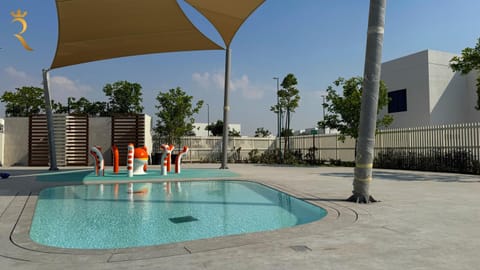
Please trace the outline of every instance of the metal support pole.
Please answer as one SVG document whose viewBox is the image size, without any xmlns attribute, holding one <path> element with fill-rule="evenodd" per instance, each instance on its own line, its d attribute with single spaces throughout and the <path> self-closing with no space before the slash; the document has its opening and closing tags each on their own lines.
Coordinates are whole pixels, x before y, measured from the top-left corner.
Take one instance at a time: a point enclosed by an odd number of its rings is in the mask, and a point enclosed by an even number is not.
<svg viewBox="0 0 480 270">
<path fill-rule="evenodd" d="M 229 92 L 230 70 L 230 48 L 231 47 L 227 46 L 226 51 L 225 75 L 224 105 L 223 124 L 224 124 L 223 128 L 223 132 L 222 155 L 222 164 L 220 169 L 228 169 L 227 163 L 228 161 L 228 113 L 230 109 L 229 104 Z"/>
<path fill-rule="evenodd" d="M 45 102 L 45 107 L 47 119 L 48 136 L 49 150 L 50 162 L 50 166 L 49 170 L 58 170 L 56 156 L 55 140 L 54 136 L 53 117 L 51 107 L 51 102 L 49 90 L 49 82 L 48 69 L 42 69 L 43 77 L 44 94 Z"/>
</svg>

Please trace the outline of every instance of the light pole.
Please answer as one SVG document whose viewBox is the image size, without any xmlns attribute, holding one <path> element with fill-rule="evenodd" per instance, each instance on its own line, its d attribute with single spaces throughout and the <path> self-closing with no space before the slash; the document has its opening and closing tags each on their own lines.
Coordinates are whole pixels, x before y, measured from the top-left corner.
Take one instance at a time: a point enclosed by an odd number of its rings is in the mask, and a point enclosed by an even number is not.
<svg viewBox="0 0 480 270">
<path fill-rule="evenodd" d="M 279 89 L 279 77 L 273 77 L 274 80 L 276 80 L 276 87 L 277 93 L 276 91 L 277 99 L 277 136 L 279 139 L 279 152 L 280 160 L 282 156 L 281 141 L 281 136 L 282 120 L 281 116 L 282 112 L 278 93 Z"/>
<path fill-rule="evenodd" d="M 322 117 L 325 122 L 325 105 L 324 107 L 325 101 L 325 95 L 321 95 L 322 99 L 322 106 L 323 112 Z M 326 134 L 326 128 L 324 128 L 323 133 Z"/>
<path fill-rule="evenodd" d="M 322 118 L 323 116 L 323 120 L 325 120 L 325 105 L 324 107 L 325 101 L 325 95 L 321 95 L 322 99 L 322 103 L 323 113 Z"/>
<path fill-rule="evenodd" d="M 281 131 L 281 126 L 280 128 L 281 122 L 280 108 L 278 92 L 279 90 L 279 78 L 277 77 L 273 77 L 274 81 L 275 79 L 277 83 L 276 85 L 277 107 L 277 137 L 280 137 Z"/>
<path fill-rule="evenodd" d="M 210 123 L 209 118 L 209 105 L 207 102 L 206 106 L 207 104 L 207 127 Z M 209 132 L 211 131 L 207 130 L 207 138 L 209 136 Z"/>
</svg>

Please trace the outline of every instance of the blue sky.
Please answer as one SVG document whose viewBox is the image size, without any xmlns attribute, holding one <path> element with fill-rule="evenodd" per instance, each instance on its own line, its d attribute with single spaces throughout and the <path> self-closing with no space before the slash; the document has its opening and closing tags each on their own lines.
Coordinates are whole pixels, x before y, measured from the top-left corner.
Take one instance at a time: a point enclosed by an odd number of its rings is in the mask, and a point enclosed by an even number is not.
<svg viewBox="0 0 480 270">
<path fill-rule="evenodd" d="M 276 117 L 269 109 L 276 101 L 276 82 L 271 78 L 282 77 L 292 72 L 298 79 L 301 98 L 300 105 L 292 117 L 292 129 L 302 129 L 315 126 L 322 117 L 321 96 L 326 88 L 339 76 L 346 77 L 363 75 L 369 0 L 267 0 L 249 19 L 238 32 L 232 43 L 232 84 L 230 121 L 242 124 L 242 135 L 252 135 L 257 127 L 265 127 L 276 135 Z M 122 80 L 140 83 L 143 88 L 143 104 L 147 114 L 154 116 L 157 93 L 179 86 L 189 94 L 210 104 L 210 122 L 222 118 L 224 63 L 225 51 L 197 51 L 136 56 L 89 63 L 56 69 L 50 72 L 51 82 L 51 92 L 53 99 L 65 102 L 68 96 L 85 97 L 92 101 L 106 100 L 102 90 L 104 84 Z M 466 47 L 473 47 L 480 36 L 480 19 L 478 15 L 480 0 L 387 0 L 387 7 L 383 62 L 427 49 L 459 53 Z M 12 91 L 17 87 L 33 85 L 41 88 L 41 70 L 50 66 L 56 49 L 57 35 L 55 0 L 1 0 L 0 5 L 0 79 L 0 92 Z M 11 22 L 10 12 L 18 9 L 29 12 L 26 18 L 28 29 L 23 35 L 34 52 L 26 51 L 13 35 L 21 30 L 20 24 Z M 199 29 L 219 44 L 223 44 L 218 34 L 205 20 L 186 5 L 182 5 Z M 207 122 L 207 107 L 205 106 L 195 120 L 199 122 Z M 4 116 L 4 107 L 0 105 L 0 115 Z"/>
</svg>

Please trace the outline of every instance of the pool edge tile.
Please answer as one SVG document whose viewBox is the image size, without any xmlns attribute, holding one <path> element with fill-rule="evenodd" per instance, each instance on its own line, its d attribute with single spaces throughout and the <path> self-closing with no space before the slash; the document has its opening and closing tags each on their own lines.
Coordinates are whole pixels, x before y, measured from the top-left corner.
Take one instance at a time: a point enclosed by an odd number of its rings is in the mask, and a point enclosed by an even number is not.
<svg viewBox="0 0 480 270">
<path fill-rule="evenodd" d="M 176 245 L 172 246 L 171 244 L 167 244 L 163 246 L 162 245 L 151 247 L 139 248 L 135 248 L 133 252 L 129 252 L 115 253 L 109 258 L 108 262 L 120 262 L 136 260 L 141 260 L 157 258 L 176 256 L 183 255 L 187 255 L 191 253 L 182 246 L 184 245 Z"/>
</svg>

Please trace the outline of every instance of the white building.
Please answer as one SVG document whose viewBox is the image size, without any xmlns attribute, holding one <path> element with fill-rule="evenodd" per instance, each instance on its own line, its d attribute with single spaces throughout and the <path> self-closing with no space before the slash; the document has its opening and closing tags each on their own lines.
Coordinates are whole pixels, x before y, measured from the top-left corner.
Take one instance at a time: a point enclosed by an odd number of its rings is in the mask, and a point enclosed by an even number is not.
<svg viewBox="0 0 480 270">
<path fill-rule="evenodd" d="M 463 75 L 450 69 L 449 62 L 455 54 L 437 51 L 426 50 L 417 53 L 386 62 L 382 64 L 382 70 L 381 79 L 386 83 L 391 100 L 388 108 L 384 108 L 380 114 L 380 117 L 388 113 L 395 118 L 390 128 L 398 128 L 424 126 L 461 123 L 480 122 L 480 112 L 474 108 L 477 100 L 476 85 L 477 72 L 473 72 Z"/>
<path fill-rule="evenodd" d="M 195 123 L 193 124 L 194 128 L 193 131 L 197 137 L 207 137 L 208 135 L 208 131 L 205 129 L 208 125 L 208 123 Z M 241 135 L 241 124 L 229 124 L 229 130 L 234 130 L 240 132 Z M 210 135 L 211 136 L 212 136 L 211 132 Z"/>
<path fill-rule="evenodd" d="M 309 128 L 298 130 L 294 130 L 293 133 L 294 136 L 304 135 L 321 134 L 335 134 L 339 132 L 335 129 L 325 128 L 326 129 L 314 127 L 313 128 Z"/>
</svg>

